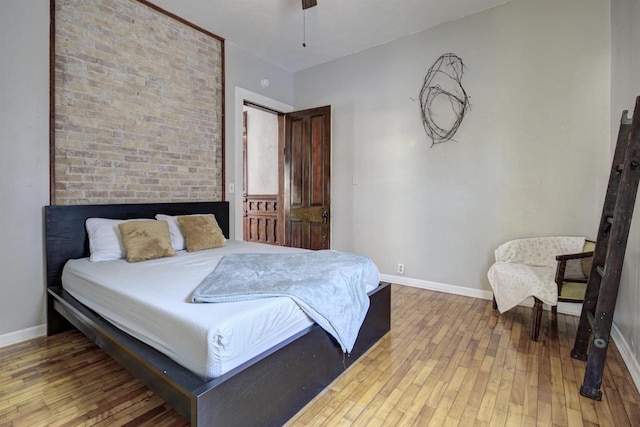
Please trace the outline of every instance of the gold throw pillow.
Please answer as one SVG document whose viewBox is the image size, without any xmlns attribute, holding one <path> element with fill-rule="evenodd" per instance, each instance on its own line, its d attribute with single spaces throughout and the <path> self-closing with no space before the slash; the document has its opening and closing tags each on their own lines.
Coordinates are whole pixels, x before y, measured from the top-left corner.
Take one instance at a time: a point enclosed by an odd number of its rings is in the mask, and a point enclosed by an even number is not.
<svg viewBox="0 0 640 427">
<path fill-rule="evenodd" d="M 169 229 L 167 221 L 149 220 L 151 221 L 135 221 L 125 222 L 118 225 L 122 238 L 126 253 L 127 261 L 131 263 L 164 257 L 174 256 L 176 254 L 171 244 Z"/>
<path fill-rule="evenodd" d="M 213 214 L 207 215 L 199 215 L 179 216 L 177 219 L 185 239 L 185 245 L 188 252 L 192 252 L 207 249 L 221 247 L 226 245 L 224 236 Z"/>
</svg>

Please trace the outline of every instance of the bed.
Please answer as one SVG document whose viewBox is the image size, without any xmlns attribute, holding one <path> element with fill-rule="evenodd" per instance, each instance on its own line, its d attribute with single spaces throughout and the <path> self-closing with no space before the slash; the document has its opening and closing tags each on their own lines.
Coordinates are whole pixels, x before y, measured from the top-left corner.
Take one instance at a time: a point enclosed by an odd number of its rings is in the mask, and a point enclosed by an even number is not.
<svg viewBox="0 0 640 427">
<path fill-rule="evenodd" d="M 282 425 L 381 338 L 390 329 L 390 285 L 383 282 L 369 292 L 370 307 L 350 357 L 344 358 L 339 346 L 333 338 L 316 324 L 305 325 L 292 336 L 265 348 L 254 356 L 212 379 L 203 373 L 197 374 L 115 326 L 75 298 L 63 288 L 61 280 L 63 268 L 68 260 L 89 256 L 88 243 L 84 223 L 90 217 L 121 219 L 140 218 L 153 218 L 158 212 L 170 215 L 214 214 L 225 236 L 229 236 L 228 202 L 196 202 L 186 203 L 110 205 L 45 206 L 48 299 L 47 316 L 47 332 L 51 335 L 74 327 L 78 329 L 130 371 L 190 421 L 192 426 L 235 425 Z"/>
</svg>

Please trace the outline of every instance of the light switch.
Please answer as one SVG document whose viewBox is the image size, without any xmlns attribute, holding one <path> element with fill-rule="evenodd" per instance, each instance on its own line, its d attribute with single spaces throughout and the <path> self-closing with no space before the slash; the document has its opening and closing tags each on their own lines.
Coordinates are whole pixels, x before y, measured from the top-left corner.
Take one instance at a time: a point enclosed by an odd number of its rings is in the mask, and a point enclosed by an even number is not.
<svg viewBox="0 0 640 427">
<path fill-rule="evenodd" d="M 229 183 L 228 186 L 228 190 L 229 194 L 234 194 L 235 190 L 235 186 L 234 183 Z"/>
</svg>

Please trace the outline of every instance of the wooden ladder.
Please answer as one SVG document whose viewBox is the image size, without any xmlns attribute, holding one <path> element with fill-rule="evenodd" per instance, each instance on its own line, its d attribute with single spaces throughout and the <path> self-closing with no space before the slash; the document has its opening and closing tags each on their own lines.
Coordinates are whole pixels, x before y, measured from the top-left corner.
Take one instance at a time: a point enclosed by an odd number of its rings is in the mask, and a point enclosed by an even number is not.
<svg viewBox="0 0 640 427">
<path fill-rule="evenodd" d="M 592 269 L 590 273 L 574 346 L 571 353 L 572 357 L 587 362 L 584 379 L 579 394 L 600 401 L 602 378 L 622 269 L 640 176 L 640 95 L 637 99 L 632 121 L 628 118 L 627 111 L 623 112 L 607 190 L 594 252 Z"/>
</svg>

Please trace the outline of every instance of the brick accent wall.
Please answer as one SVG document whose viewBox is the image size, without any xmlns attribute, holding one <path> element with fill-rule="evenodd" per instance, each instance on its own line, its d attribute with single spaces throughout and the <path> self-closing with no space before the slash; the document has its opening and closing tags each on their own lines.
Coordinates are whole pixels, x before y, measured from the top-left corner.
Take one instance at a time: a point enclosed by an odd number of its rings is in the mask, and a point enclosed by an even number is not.
<svg viewBox="0 0 640 427">
<path fill-rule="evenodd" d="M 223 41 L 189 26 L 134 0 L 55 0 L 55 48 L 54 191 L 56 204 L 85 204 L 222 200 L 222 173 Z"/>
</svg>

